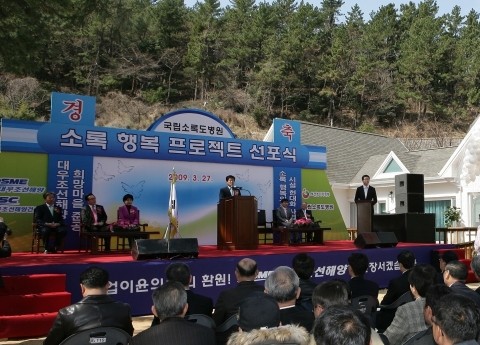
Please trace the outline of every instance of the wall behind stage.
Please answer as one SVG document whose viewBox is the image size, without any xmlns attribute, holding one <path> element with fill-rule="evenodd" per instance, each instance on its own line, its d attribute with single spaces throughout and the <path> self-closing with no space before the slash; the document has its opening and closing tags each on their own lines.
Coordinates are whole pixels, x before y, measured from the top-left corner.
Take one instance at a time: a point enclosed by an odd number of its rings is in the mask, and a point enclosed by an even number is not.
<svg viewBox="0 0 480 345">
<path fill-rule="evenodd" d="M 13 251 L 30 251 L 32 238 L 32 229 L 33 213 L 34 207 L 43 203 L 43 199 L 42 194 L 46 191 L 48 156 L 47 154 L 4 152 L 0 152 L 0 217 L 3 217 L 5 222 L 13 231 L 13 235 L 8 238 Z"/>
</svg>

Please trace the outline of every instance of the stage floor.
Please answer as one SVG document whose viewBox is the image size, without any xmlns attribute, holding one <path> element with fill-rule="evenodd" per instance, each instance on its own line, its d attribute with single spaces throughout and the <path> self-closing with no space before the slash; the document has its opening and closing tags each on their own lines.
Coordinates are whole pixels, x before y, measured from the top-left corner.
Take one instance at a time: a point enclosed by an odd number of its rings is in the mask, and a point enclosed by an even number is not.
<svg viewBox="0 0 480 345">
<path fill-rule="evenodd" d="M 398 243 L 397 247 L 389 248 L 357 249 L 351 241 L 326 241 L 324 245 L 305 245 L 295 246 L 259 245 L 258 250 L 220 251 L 214 246 L 200 246 L 198 259 L 177 259 L 173 260 L 161 259 L 134 261 L 130 253 L 114 253 L 93 255 L 83 252 L 67 251 L 63 254 L 45 254 L 13 253 L 10 258 L 1 259 L 1 270 L 3 276 L 14 275 L 47 274 L 59 273 L 67 275 L 66 290 L 72 294 L 72 303 L 82 298 L 79 286 L 79 277 L 81 272 L 91 265 L 98 265 L 107 269 L 110 275 L 111 286 L 108 293 L 116 299 L 130 304 L 133 316 L 150 314 L 152 292 L 165 281 L 165 269 L 171 262 L 182 261 L 189 265 L 193 278 L 191 287 L 198 293 L 209 296 L 215 301 L 221 291 L 236 286 L 235 269 L 240 258 L 247 257 L 254 259 L 257 263 L 259 272 L 255 280 L 259 284 L 263 285 L 266 278 L 272 270 L 279 266 L 291 266 L 293 257 L 299 253 L 307 253 L 315 259 L 315 271 L 311 279 L 317 283 L 336 278 L 349 280 L 348 269 L 348 257 L 354 252 L 362 252 L 368 256 L 370 263 L 366 278 L 377 282 L 381 288 L 387 287 L 389 280 L 400 274 L 396 256 L 403 250 L 408 249 L 414 253 L 417 263 L 430 263 L 430 254 L 432 250 L 444 248 L 453 248 L 455 245 L 446 245 L 411 243 Z"/>
</svg>

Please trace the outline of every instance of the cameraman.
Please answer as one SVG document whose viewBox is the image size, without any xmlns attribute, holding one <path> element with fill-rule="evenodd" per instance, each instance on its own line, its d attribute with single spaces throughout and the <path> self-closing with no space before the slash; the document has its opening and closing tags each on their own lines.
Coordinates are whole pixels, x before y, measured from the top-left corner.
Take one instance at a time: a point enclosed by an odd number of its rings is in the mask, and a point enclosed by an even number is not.
<svg viewBox="0 0 480 345">
<path fill-rule="evenodd" d="M 0 217 L 0 239 L 2 239 L 0 251 L 0 258 L 4 258 L 12 256 L 11 255 L 11 249 L 9 244 L 7 240 L 8 235 L 11 235 L 12 232 L 7 226 L 4 222 L 2 217 Z M 3 287 L 4 285 L 2 277 L 0 272 L 0 287 Z"/>
</svg>

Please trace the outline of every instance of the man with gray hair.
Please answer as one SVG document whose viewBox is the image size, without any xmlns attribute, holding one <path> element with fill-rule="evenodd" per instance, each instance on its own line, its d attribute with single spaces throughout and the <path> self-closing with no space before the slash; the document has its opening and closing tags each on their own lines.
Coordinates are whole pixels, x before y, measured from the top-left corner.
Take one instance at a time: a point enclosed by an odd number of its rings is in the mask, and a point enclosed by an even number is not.
<svg viewBox="0 0 480 345">
<path fill-rule="evenodd" d="M 443 276 L 445 284 L 451 288 L 455 293 L 460 294 L 466 296 L 470 298 L 480 307 L 480 295 L 468 287 L 465 283 L 468 276 L 468 269 L 466 265 L 462 262 L 454 260 L 449 262 L 445 267 L 445 269 L 443 272 Z"/>
<path fill-rule="evenodd" d="M 153 314 L 159 318 L 160 324 L 152 327 L 140 333 L 133 338 L 133 343 L 137 345 L 174 344 L 191 345 L 216 345 L 215 332 L 210 328 L 194 323 L 187 321 L 184 317 L 188 309 L 187 294 L 182 284 L 178 282 L 168 282 L 156 289 L 152 296 L 153 302 L 152 310 Z"/>
<path fill-rule="evenodd" d="M 471 262 L 471 269 L 474 273 L 477 280 L 480 281 L 480 255 L 474 256 Z M 479 287 L 474 291 L 479 294 L 480 294 L 480 287 Z"/>
<path fill-rule="evenodd" d="M 298 324 L 304 327 L 309 331 L 312 329 L 314 318 L 313 313 L 295 305 L 296 299 L 300 296 L 299 279 L 295 272 L 290 268 L 286 266 L 280 266 L 273 271 L 267 278 L 265 282 L 265 292 L 273 297 L 279 305 L 282 325 L 293 324 Z"/>
</svg>

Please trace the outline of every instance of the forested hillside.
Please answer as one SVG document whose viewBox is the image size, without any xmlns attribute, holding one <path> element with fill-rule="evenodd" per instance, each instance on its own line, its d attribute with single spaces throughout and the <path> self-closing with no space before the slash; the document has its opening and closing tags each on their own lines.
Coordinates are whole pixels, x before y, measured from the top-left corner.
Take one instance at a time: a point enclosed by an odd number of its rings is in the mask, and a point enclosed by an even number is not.
<svg viewBox="0 0 480 345">
<path fill-rule="evenodd" d="M 219 115 L 228 123 L 243 129 L 239 137 L 259 137 L 274 117 L 293 118 L 333 126 L 405 137 L 445 137 L 464 133 L 478 113 L 480 102 L 480 15 L 473 11 L 463 18 L 458 7 L 452 7 L 450 15 L 438 16 L 436 1 L 426 0 L 417 5 L 408 2 L 396 9 L 393 4 L 381 7 L 365 22 L 360 6 L 355 7 L 339 22 L 341 0 L 321 0 L 317 6 L 291 0 L 275 0 L 270 3 L 251 0 L 231 0 L 229 6 L 222 9 L 218 0 L 199 1 L 193 8 L 185 7 L 182 0 L 41 0 L 0 0 L 0 117 L 48 120 L 51 91 L 87 94 L 98 97 L 98 124 L 119 127 L 144 128 L 159 116 L 173 109 L 192 106 L 205 109 Z"/>
</svg>

